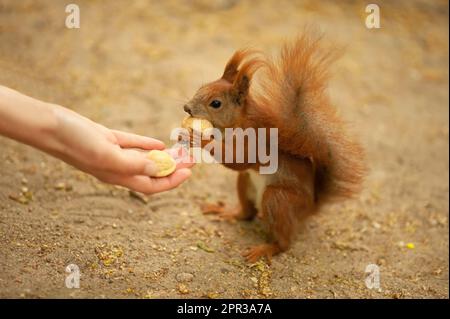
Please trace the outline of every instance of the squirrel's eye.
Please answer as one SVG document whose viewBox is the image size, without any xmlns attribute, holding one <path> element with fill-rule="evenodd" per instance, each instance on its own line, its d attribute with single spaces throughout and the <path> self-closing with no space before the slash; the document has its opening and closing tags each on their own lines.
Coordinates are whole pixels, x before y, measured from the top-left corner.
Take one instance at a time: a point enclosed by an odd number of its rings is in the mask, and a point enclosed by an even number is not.
<svg viewBox="0 0 450 319">
<path fill-rule="evenodd" d="M 211 107 L 216 108 L 216 109 L 221 107 L 221 102 L 218 100 L 213 100 L 210 104 Z"/>
</svg>

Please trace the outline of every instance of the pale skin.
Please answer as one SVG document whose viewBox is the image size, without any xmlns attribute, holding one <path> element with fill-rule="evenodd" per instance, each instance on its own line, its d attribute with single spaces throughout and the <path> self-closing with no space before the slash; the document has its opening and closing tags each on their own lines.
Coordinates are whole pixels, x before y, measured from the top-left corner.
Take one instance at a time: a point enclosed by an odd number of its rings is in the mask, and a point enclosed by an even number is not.
<svg viewBox="0 0 450 319">
<path fill-rule="evenodd" d="M 184 160 L 178 164 L 176 171 L 167 177 L 153 178 L 156 168 L 154 164 L 146 157 L 147 151 L 155 149 L 160 150 L 166 149 L 164 143 L 156 139 L 125 132 L 109 129 L 73 111 L 58 105 L 44 102 L 30 97 L 0 85 L 0 134 L 43 151 L 91 175 L 104 182 L 122 186 L 141 193 L 150 194 L 166 191 L 175 188 L 190 177 L 192 162 Z M 180 149 L 167 151 L 176 159 L 187 156 Z"/>
</svg>

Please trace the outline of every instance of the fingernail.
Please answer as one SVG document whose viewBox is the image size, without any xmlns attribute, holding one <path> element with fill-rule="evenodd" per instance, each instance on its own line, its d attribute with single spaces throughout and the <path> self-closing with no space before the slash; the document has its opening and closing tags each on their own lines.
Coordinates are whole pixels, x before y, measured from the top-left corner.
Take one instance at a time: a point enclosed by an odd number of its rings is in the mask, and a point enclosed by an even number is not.
<svg viewBox="0 0 450 319">
<path fill-rule="evenodd" d="M 148 176 L 154 176 L 156 174 L 158 170 L 154 162 L 149 161 L 146 165 L 144 169 L 144 174 Z"/>
<path fill-rule="evenodd" d="M 184 169 L 180 169 L 179 172 L 179 173 L 182 172 L 183 174 L 184 176 L 185 174 L 185 178 L 189 178 L 192 174 L 191 170 L 187 168 L 182 168 Z"/>
</svg>

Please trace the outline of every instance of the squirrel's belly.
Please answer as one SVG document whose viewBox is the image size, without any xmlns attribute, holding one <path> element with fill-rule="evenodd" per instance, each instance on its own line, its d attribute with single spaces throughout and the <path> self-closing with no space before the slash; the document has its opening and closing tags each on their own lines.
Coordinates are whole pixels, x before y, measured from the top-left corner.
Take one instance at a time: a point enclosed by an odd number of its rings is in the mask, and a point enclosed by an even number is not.
<svg viewBox="0 0 450 319">
<path fill-rule="evenodd" d="M 267 176 L 269 175 L 262 175 L 260 174 L 256 171 L 252 170 L 248 170 L 249 178 L 249 183 L 247 191 L 248 197 L 254 204 L 258 211 L 260 211 L 262 206 L 262 199 L 267 183 Z"/>
</svg>

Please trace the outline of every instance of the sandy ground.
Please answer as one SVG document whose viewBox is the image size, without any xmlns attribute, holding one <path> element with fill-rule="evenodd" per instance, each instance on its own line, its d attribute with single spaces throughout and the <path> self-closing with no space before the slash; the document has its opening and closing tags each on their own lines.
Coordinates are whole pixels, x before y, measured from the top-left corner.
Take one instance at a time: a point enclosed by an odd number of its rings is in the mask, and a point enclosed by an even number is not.
<svg viewBox="0 0 450 319">
<path fill-rule="evenodd" d="M 41 152 L 0 137 L 0 297 L 183 298 L 207 297 L 284 298 L 449 298 L 449 216 L 448 1 L 381 1 L 381 30 L 365 28 L 365 2 L 353 1 L 166 1 L 77 1 L 81 10 L 81 29 L 71 30 L 64 27 L 66 1 L 0 1 L 0 83 L 41 99 L 64 105 L 108 126 L 156 137 L 168 142 L 170 129 L 177 126 L 183 117 L 182 106 L 199 85 L 219 76 L 227 59 L 236 48 L 250 45 L 269 51 L 276 50 L 284 40 L 296 35 L 306 22 L 318 25 L 333 41 L 346 47 L 345 54 L 335 67 L 330 93 L 342 115 L 352 123 L 367 151 L 370 170 L 362 195 L 355 200 L 328 207 L 305 224 L 291 250 L 275 258 L 270 267 L 263 262 L 249 267 L 239 255 L 243 249 L 264 239 L 263 229 L 259 222 L 226 223 L 201 215 L 199 204 L 205 201 L 223 200 L 230 203 L 236 200 L 234 184 L 236 174 L 218 165 L 197 165 L 190 180 L 177 190 L 137 200 L 124 189 L 102 184 Z M 80 290 L 65 288 L 65 267 L 72 263 L 79 265 L 82 277 Z M 365 266 L 372 263 L 380 265 L 381 288 L 369 290 L 365 285 Z"/>
</svg>

